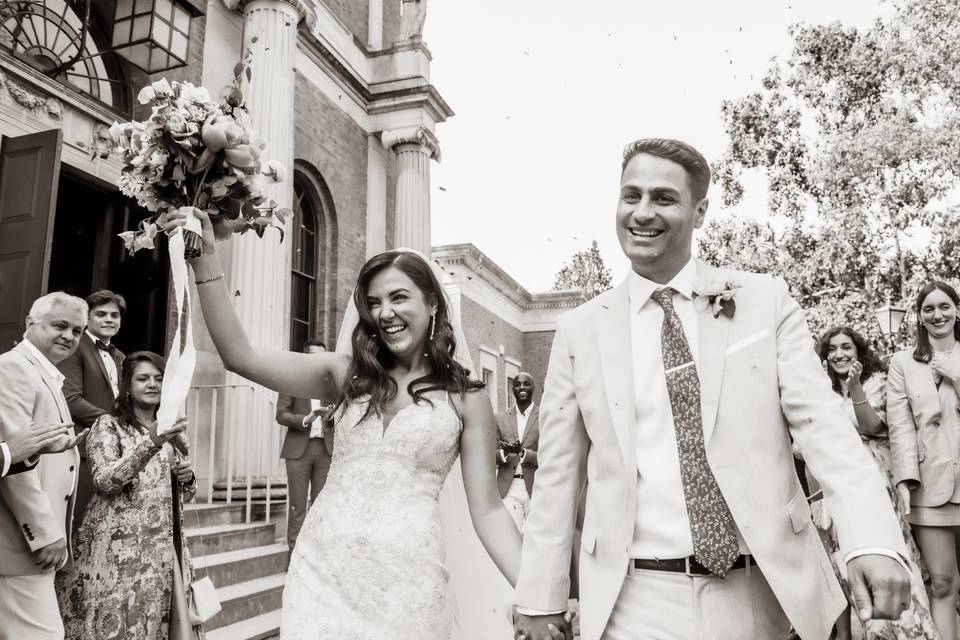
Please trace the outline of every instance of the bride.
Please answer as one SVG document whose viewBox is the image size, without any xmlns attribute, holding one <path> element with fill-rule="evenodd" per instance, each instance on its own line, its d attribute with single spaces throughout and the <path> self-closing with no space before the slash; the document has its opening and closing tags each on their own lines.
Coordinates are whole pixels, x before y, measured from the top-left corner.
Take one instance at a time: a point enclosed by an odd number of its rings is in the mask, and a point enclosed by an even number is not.
<svg viewBox="0 0 960 640">
<path fill-rule="evenodd" d="M 256 348 L 250 344 L 233 309 L 217 257 L 213 229 L 208 217 L 202 215 L 203 255 L 191 261 L 205 322 L 226 368 L 264 386 L 297 397 L 314 397 L 323 386 L 333 384 L 341 394 L 336 416 L 334 456 L 326 484 L 308 514 L 291 559 L 283 597 L 281 636 L 284 640 L 357 639 L 450 640 L 455 616 L 448 588 L 438 500 L 443 483 L 459 455 L 467 504 L 475 531 L 498 569 L 514 585 L 520 566 L 521 537 L 498 495 L 493 469 L 494 419 L 487 395 L 461 362 L 470 363 L 462 331 L 436 273 L 421 255 L 408 251 L 389 251 L 373 257 L 362 267 L 354 294 L 355 311 L 346 316 L 341 336 L 349 335 L 348 353 L 305 354 Z M 181 213 L 169 211 L 160 221 L 168 231 L 184 223 Z M 564 635 L 552 627 L 555 639 Z"/>
</svg>

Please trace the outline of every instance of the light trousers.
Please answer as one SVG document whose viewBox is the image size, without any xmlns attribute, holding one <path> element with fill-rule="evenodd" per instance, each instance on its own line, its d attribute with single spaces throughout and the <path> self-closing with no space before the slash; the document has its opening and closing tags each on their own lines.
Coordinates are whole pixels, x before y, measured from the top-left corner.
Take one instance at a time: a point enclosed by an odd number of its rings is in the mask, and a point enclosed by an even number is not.
<svg viewBox="0 0 960 640">
<path fill-rule="evenodd" d="M 503 499 L 503 503 L 513 519 L 518 530 L 522 536 L 524 529 L 525 521 L 530 509 L 531 498 L 527 491 L 526 485 L 524 479 L 520 478 L 514 478 L 511 483 L 507 493 Z"/>
<path fill-rule="evenodd" d="M 0 640 L 64 640 L 64 629 L 54 586 L 54 571 L 39 574 L 20 576 L 0 576 Z"/>
<path fill-rule="evenodd" d="M 724 580 L 714 576 L 690 577 L 682 573 L 630 569 L 602 638 L 609 640 L 784 640 L 789 633 L 790 624 L 761 571 L 754 565 L 747 569 L 732 570 Z"/>
</svg>

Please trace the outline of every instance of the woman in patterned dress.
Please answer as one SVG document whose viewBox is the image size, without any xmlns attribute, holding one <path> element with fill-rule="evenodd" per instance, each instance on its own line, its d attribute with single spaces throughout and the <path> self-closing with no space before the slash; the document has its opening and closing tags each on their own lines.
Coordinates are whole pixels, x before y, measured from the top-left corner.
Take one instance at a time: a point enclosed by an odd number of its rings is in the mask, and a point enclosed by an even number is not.
<svg viewBox="0 0 960 640">
<path fill-rule="evenodd" d="M 929 610 L 929 602 L 922 578 L 919 552 L 913 539 L 903 503 L 894 487 L 891 471 L 890 447 L 887 430 L 885 404 L 886 368 L 861 335 L 850 327 L 835 327 L 826 332 L 820 339 L 817 350 L 831 381 L 834 391 L 842 397 L 847 415 L 876 463 L 901 524 L 901 528 L 910 554 L 909 563 L 913 574 L 911 591 L 912 609 L 897 621 L 869 621 L 865 627 L 856 615 L 851 615 L 850 606 L 837 624 L 837 639 L 842 640 L 852 637 L 868 640 L 938 639 Z M 819 518 L 818 528 L 829 552 L 839 579 L 851 603 L 854 599 L 840 567 L 845 566 L 842 558 L 837 557 L 838 545 L 828 516 Z M 829 513 L 829 504 L 821 506 Z"/>
<path fill-rule="evenodd" d="M 86 511 L 75 541 L 74 560 L 58 577 L 60 606 L 64 619 L 65 637 L 70 640 L 164 640 L 171 637 L 169 627 L 176 561 L 174 530 L 173 491 L 174 479 L 184 502 L 195 495 L 195 479 L 189 461 L 181 456 L 173 445 L 185 450 L 184 430 L 187 424 L 181 420 L 163 435 L 157 434 L 156 413 L 159 406 L 164 359 L 152 352 L 138 352 L 128 355 L 122 366 L 119 392 L 112 414 L 101 416 L 93 426 L 86 445 L 96 491 Z M 192 578 L 187 547 L 181 538 L 180 545 L 184 555 L 182 584 L 189 584 Z M 195 639 L 204 637 L 200 626 L 192 628 Z"/>
</svg>

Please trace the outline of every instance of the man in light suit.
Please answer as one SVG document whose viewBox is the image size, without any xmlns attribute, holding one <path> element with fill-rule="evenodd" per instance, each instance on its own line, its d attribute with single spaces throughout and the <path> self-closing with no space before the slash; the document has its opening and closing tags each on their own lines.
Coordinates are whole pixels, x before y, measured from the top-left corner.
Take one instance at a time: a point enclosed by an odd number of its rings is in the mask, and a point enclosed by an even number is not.
<svg viewBox="0 0 960 640">
<path fill-rule="evenodd" d="M 63 391 L 73 420 L 78 427 L 89 428 L 100 416 L 110 412 L 116 398 L 119 382 L 119 374 L 124 356 L 116 347 L 113 342 L 120 328 L 126 309 L 126 300 L 122 296 L 109 290 L 99 290 L 87 297 L 86 302 L 89 310 L 86 330 L 81 337 L 76 351 L 57 366 L 64 376 Z M 73 522 L 73 534 L 77 532 L 87 505 L 95 491 L 85 447 L 80 445 L 79 450 L 81 458 L 78 470 L 78 479 Z"/>
<path fill-rule="evenodd" d="M 529 373 L 521 372 L 514 378 L 512 389 L 516 404 L 506 411 L 496 415 L 496 421 L 498 445 L 496 458 L 499 492 L 518 529 L 522 534 L 525 519 L 529 511 L 530 498 L 533 494 L 534 482 L 537 466 L 537 454 L 539 435 L 539 409 L 533 402 L 535 386 L 533 378 Z M 518 452 L 513 447 L 520 447 Z"/>
<path fill-rule="evenodd" d="M 0 640 L 31 640 L 62 639 L 64 632 L 54 589 L 54 573 L 69 560 L 72 514 L 79 454 L 76 449 L 78 439 L 71 428 L 63 437 L 63 452 L 43 456 L 34 469 L 0 479 Z M 34 301 L 27 318 L 25 339 L 0 357 L 0 438 L 9 439 L 21 425 L 70 422 L 70 413 L 62 391 L 63 377 L 55 365 L 74 353 L 87 321 L 87 306 L 81 299 L 57 291 Z"/>
<path fill-rule="evenodd" d="M 517 598 L 516 630 L 531 640 L 548 638 L 547 623 L 560 624 L 567 604 L 569 556 L 579 489 L 587 478 L 586 501 L 580 556 L 580 611 L 582 640 L 776 639 L 786 637 L 791 623 L 805 640 L 826 640 L 846 603 L 816 530 L 793 466 L 790 436 L 795 440 L 829 501 L 860 617 L 897 618 L 910 601 L 904 545 L 897 520 L 874 465 L 851 426 L 816 357 L 804 316 L 782 280 L 762 275 L 715 269 L 691 259 L 692 236 L 705 217 L 710 172 L 704 157 L 689 145 L 674 140 L 646 139 L 629 144 L 624 155 L 616 222 L 618 239 L 633 268 L 624 283 L 564 316 L 558 324 L 541 402 L 541 430 L 536 494 L 527 520 Z"/>
<path fill-rule="evenodd" d="M 325 483 L 332 459 L 332 430 L 326 428 L 325 417 L 331 404 L 329 398 L 315 399 L 297 398 L 281 393 L 278 395 L 276 419 L 279 424 L 287 428 L 280 454 L 286 461 L 288 492 L 288 507 L 287 538 L 289 549 L 293 550 L 307 511 Z M 304 353 L 318 353 L 326 351 L 324 343 L 312 339 L 306 341 L 303 348 Z"/>
</svg>

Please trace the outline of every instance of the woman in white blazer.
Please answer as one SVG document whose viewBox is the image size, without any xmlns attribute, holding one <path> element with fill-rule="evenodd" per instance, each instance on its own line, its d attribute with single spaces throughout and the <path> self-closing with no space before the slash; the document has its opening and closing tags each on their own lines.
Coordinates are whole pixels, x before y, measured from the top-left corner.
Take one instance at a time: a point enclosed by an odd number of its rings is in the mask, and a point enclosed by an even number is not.
<svg viewBox="0 0 960 640">
<path fill-rule="evenodd" d="M 955 638 L 957 633 L 955 605 L 960 583 L 955 547 L 957 528 L 960 524 L 960 392 L 960 328 L 957 324 L 958 293 L 945 282 L 931 281 L 921 289 L 916 300 L 917 342 L 915 349 L 896 352 L 890 363 L 887 386 L 887 411 L 893 475 L 899 492 L 909 510 L 908 515 L 930 574 L 931 586 L 931 611 L 936 626 L 942 638 Z"/>
</svg>

